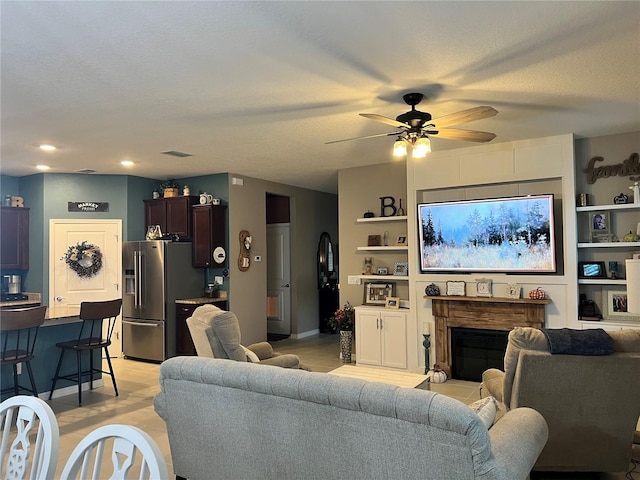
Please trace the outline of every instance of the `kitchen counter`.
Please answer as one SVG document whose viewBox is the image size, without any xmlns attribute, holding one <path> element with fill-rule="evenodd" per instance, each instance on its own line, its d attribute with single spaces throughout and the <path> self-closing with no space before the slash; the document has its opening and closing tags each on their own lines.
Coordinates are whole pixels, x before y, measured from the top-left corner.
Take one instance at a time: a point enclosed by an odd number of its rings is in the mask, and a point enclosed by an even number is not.
<svg viewBox="0 0 640 480">
<path fill-rule="evenodd" d="M 212 303 L 220 301 L 224 301 L 228 300 L 228 292 L 224 291 L 220 291 L 218 297 L 202 297 L 183 299 L 176 299 L 175 304 L 182 304 L 199 305 Z"/>
<path fill-rule="evenodd" d="M 34 293 L 22 292 L 23 294 L 28 296 L 28 299 L 24 300 L 8 301 L 4 302 L 0 302 L 0 308 L 5 307 L 18 307 L 24 305 L 28 305 L 41 304 L 41 293 Z"/>
<path fill-rule="evenodd" d="M 80 320 L 79 316 L 80 310 L 80 306 L 57 306 L 53 307 L 48 307 L 45 316 L 45 320 L 44 327 L 79 322 Z"/>
</svg>

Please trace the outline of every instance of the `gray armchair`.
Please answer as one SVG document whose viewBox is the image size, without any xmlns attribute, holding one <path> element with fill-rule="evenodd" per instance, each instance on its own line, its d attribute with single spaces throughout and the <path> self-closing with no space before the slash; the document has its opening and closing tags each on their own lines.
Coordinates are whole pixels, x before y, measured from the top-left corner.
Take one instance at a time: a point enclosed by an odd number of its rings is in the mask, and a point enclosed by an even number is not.
<svg viewBox="0 0 640 480">
<path fill-rule="evenodd" d="M 490 369 L 483 373 L 482 396 L 494 396 L 506 411 L 521 407 L 531 407 L 542 414 L 549 426 L 549 439 L 535 465 L 534 471 L 619 472 L 628 469 L 634 435 L 640 412 L 640 330 L 627 330 L 608 332 L 614 353 L 599 356 L 563 354 L 552 354 L 545 334 L 539 329 L 517 327 L 510 332 L 504 362 L 505 371 Z"/>
<path fill-rule="evenodd" d="M 197 308 L 191 317 L 187 318 L 187 324 L 197 352 L 198 356 L 212 358 L 229 359 L 244 362 L 248 361 L 287 368 L 307 368 L 301 365 L 298 356 L 291 354 L 281 354 L 274 352 L 272 346 L 267 342 L 259 342 L 245 347 L 240 344 L 241 337 L 238 319 L 234 313 L 222 310 L 213 305 L 204 305 Z"/>
</svg>

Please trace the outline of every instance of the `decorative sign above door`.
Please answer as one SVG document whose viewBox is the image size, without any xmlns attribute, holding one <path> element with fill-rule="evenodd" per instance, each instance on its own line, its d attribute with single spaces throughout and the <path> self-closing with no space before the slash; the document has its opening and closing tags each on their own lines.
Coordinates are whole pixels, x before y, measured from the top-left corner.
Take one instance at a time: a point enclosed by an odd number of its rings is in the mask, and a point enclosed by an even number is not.
<svg viewBox="0 0 640 480">
<path fill-rule="evenodd" d="M 604 161 L 604 158 L 599 156 L 592 158 L 589 162 L 588 166 L 584 171 L 587 177 L 587 184 L 593 184 L 600 178 L 607 178 L 611 176 L 629 176 L 631 181 L 636 181 L 640 180 L 640 157 L 638 153 L 632 153 L 629 158 L 618 164 L 595 167 L 596 162 L 600 162 Z"/>
<path fill-rule="evenodd" d="M 68 212 L 109 212 L 109 202 L 68 202 Z"/>
</svg>

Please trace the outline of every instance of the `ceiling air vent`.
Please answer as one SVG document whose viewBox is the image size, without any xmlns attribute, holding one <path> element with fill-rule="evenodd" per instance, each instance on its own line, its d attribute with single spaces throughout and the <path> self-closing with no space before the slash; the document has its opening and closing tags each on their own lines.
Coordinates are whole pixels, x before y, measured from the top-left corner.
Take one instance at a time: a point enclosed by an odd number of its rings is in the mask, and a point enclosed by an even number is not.
<svg viewBox="0 0 640 480">
<path fill-rule="evenodd" d="M 91 174 L 96 173 L 96 171 L 92 169 L 83 169 L 79 170 L 76 170 L 75 173 L 86 174 Z"/>
<path fill-rule="evenodd" d="M 181 158 L 193 156 L 192 154 L 187 153 L 178 151 L 170 150 L 169 151 L 165 151 L 161 152 L 163 154 Z"/>
</svg>

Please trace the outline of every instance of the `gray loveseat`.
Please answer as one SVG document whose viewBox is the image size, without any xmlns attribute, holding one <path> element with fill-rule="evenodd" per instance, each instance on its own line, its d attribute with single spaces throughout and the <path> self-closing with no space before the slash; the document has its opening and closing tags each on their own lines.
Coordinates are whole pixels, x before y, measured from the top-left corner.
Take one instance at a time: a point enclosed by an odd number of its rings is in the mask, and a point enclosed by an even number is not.
<svg viewBox="0 0 640 480">
<path fill-rule="evenodd" d="M 199 357 L 176 357 L 163 362 L 160 375 L 161 391 L 154 399 L 155 411 L 166 421 L 175 475 L 193 480 L 226 479 L 418 479 L 446 480 L 485 479 L 517 480 L 526 478 L 548 438 L 546 422 L 536 411 L 526 408 L 514 409 L 506 414 L 488 431 L 471 409 L 456 400 L 430 391 L 418 390 L 306 371 Z"/>
</svg>

